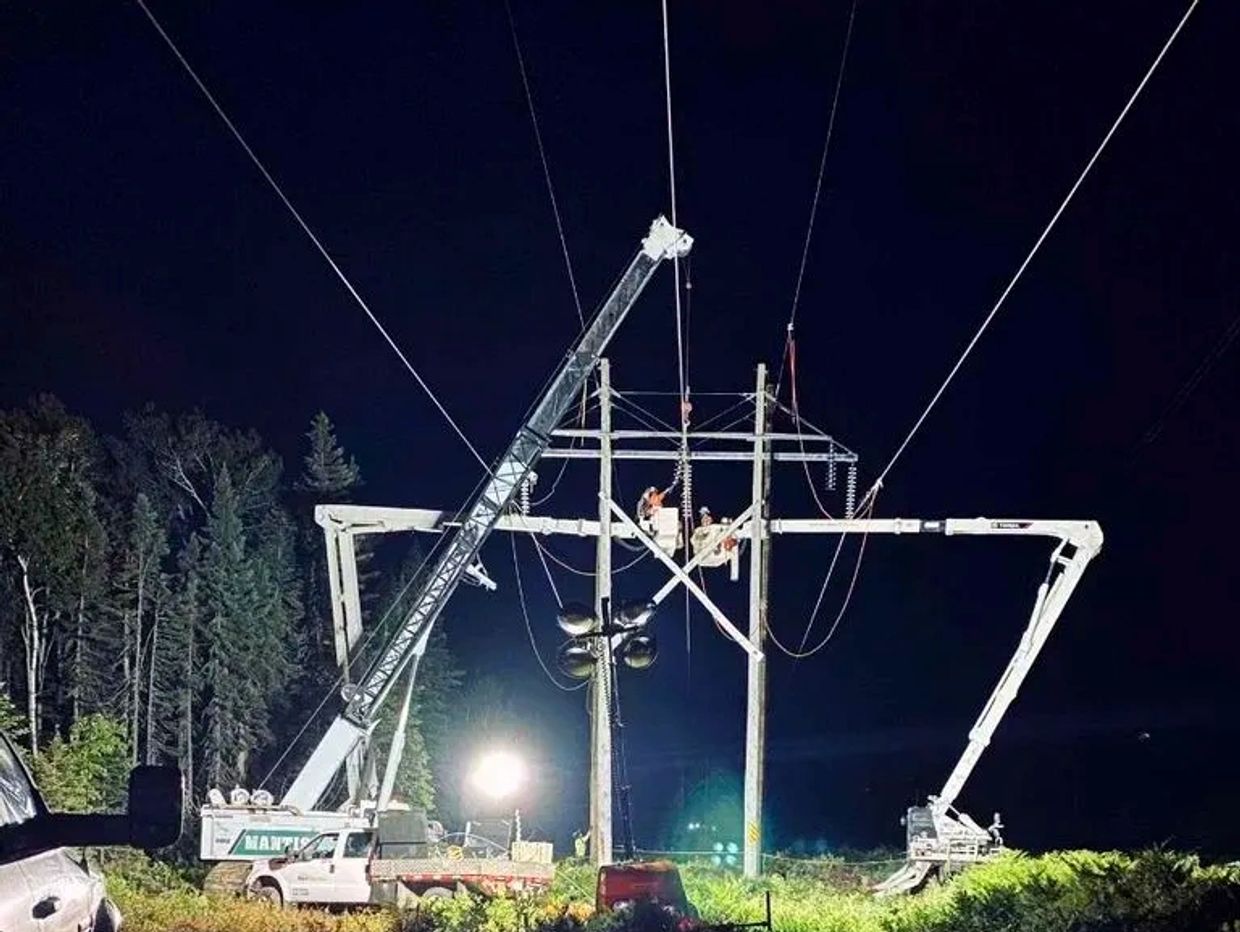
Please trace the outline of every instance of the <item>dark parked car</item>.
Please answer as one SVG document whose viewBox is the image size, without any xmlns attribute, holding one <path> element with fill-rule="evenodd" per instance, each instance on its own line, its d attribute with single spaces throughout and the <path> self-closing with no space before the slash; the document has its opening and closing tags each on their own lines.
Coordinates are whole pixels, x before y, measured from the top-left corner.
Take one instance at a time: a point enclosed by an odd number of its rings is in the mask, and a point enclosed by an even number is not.
<svg viewBox="0 0 1240 932">
<path fill-rule="evenodd" d="M 103 883 L 65 848 L 89 845 L 132 844 L 151 849 L 171 844 L 179 836 L 181 816 L 180 772 L 175 768 L 138 767 L 130 774 L 127 815 L 53 814 L 48 811 L 28 771 L 7 738 L 0 733 L 0 931 L 5 932 L 113 932 L 120 927 L 120 913 L 104 894 Z"/>
</svg>

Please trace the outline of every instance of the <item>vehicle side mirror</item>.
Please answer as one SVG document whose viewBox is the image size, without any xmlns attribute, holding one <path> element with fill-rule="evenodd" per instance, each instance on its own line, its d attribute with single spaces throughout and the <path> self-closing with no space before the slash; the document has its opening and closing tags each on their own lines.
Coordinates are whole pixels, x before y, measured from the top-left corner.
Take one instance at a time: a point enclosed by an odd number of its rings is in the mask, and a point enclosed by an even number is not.
<svg viewBox="0 0 1240 932">
<path fill-rule="evenodd" d="M 0 826 L 0 863 L 23 858 L 61 847 L 86 847 L 128 845 L 149 849 L 171 845 L 178 839 L 181 829 L 183 791 L 181 774 L 179 768 L 146 765 L 133 768 L 129 780 L 127 813 L 123 814 L 48 813 L 44 810 L 34 817 L 13 825 Z"/>
<path fill-rule="evenodd" d="M 181 833 L 183 789 L 181 771 L 176 767 L 145 765 L 133 768 L 129 777 L 127 810 L 126 814 L 129 824 L 130 845 L 146 849 L 165 847 L 176 842 Z"/>
</svg>

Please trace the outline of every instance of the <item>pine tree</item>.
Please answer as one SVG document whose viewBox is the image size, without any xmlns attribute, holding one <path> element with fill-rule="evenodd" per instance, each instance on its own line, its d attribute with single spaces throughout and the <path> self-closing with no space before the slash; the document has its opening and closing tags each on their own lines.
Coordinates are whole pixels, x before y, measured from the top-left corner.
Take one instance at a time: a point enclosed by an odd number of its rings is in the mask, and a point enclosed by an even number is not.
<svg viewBox="0 0 1240 932">
<path fill-rule="evenodd" d="M 206 532 L 207 545 L 203 563 L 202 702 L 204 757 L 208 784 L 223 787 L 242 778 L 238 766 L 253 745 L 253 722 L 260 699 L 252 669 L 267 662 L 261 654 L 251 654 L 258 596 L 254 570 L 247 557 L 238 499 L 228 469 L 223 469 L 216 482 Z"/>
<path fill-rule="evenodd" d="M 327 415 L 320 411 L 312 420 L 310 428 L 306 435 L 310 443 L 310 448 L 303 461 L 304 470 L 298 487 L 326 501 L 350 492 L 362 484 L 360 471 L 355 460 L 346 456 L 337 439 L 333 425 Z"/>
<path fill-rule="evenodd" d="M 195 534 L 189 538 L 178 557 L 177 568 L 170 585 L 170 595 L 161 630 L 161 649 L 153 655 L 153 713 L 149 732 L 148 761 L 175 760 L 185 776 L 187 811 L 199 790 L 196 782 L 196 739 L 200 725 L 197 697 L 202 678 L 199 668 L 199 630 L 203 623 L 203 596 L 202 573 L 204 557 L 200 538 Z"/>
<path fill-rule="evenodd" d="M 38 756 L 49 692 L 61 699 L 68 693 L 60 665 L 64 653 L 54 647 L 66 641 L 78 596 L 83 548 L 97 531 L 96 492 L 93 484 L 98 452 L 93 432 L 83 419 L 70 415 L 56 398 L 41 395 L 23 409 L 0 413 L 0 488 L 5 496 L 0 511 L 0 581 L 5 591 L 4 606 L 12 611 L 22 659 L 21 672 L 32 758 Z M 58 688 L 49 691 L 49 681 Z"/>
<path fill-rule="evenodd" d="M 128 742 L 134 765 L 142 756 L 144 746 L 148 757 L 152 749 L 149 737 L 153 712 L 153 679 L 155 659 L 160 649 L 159 626 L 160 611 L 168 602 L 167 583 L 163 565 L 168 553 L 167 531 L 147 495 L 139 491 L 134 499 L 117 557 L 116 590 L 113 605 L 120 622 L 120 648 L 119 671 L 123 694 L 118 704 L 127 728 Z"/>
<path fill-rule="evenodd" d="M 406 742 L 395 785 L 399 798 L 430 808 L 449 776 L 446 764 L 450 759 L 449 736 L 453 695 L 459 687 L 462 675 L 448 646 L 442 617 L 432 632 L 418 670 L 406 733 Z M 382 646 L 394 629 L 405 620 L 424 561 L 424 551 L 415 542 L 410 548 L 395 579 L 391 583 L 373 642 Z M 393 689 L 380 713 L 375 737 L 382 761 L 386 755 L 404 691 L 403 687 Z"/>
<path fill-rule="evenodd" d="M 314 415 L 307 433 L 309 448 L 303 459 L 303 472 L 295 487 L 306 499 L 302 529 L 306 626 L 302 652 L 303 665 L 308 673 L 307 688 L 316 689 L 335 679 L 336 670 L 332 612 L 322 532 L 313 522 L 313 505 L 350 502 L 363 481 L 356 461 L 345 453 L 338 441 L 333 424 L 324 412 Z M 373 558 L 373 547 L 365 537 L 354 541 L 360 595 L 364 614 L 374 606 L 375 572 L 369 568 Z"/>
</svg>

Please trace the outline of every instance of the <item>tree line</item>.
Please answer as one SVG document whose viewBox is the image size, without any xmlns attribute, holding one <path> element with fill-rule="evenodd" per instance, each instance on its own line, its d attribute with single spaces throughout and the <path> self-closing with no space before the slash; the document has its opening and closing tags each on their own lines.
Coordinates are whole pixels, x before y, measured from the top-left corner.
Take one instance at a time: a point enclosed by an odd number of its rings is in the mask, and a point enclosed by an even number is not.
<svg viewBox="0 0 1240 932">
<path fill-rule="evenodd" d="M 211 787 L 254 786 L 279 762 L 269 787 L 279 793 L 320 733 L 311 727 L 296 741 L 307 715 L 337 680 L 321 530 L 312 522 L 314 504 L 351 501 L 363 482 L 360 467 L 343 449 L 326 414 L 312 418 L 298 474 L 289 481 L 281 460 L 255 431 L 224 426 L 197 412 L 173 414 L 150 407 L 124 414 L 119 434 L 103 435 L 51 395 L 0 413 L 0 727 L 23 746 L 33 763 L 56 781 L 66 777 L 50 761 L 70 760 L 75 744 L 93 741 L 125 749 L 129 764 L 175 762 L 183 769 L 191 804 Z M 421 667 L 406 753 L 397 785 L 406 798 L 430 807 L 436 790 L 432 761 L 450 729 L 448 697 L 460 679 L 440 628 Z M 373 551 L 359 548 L 364 615 L 395 618 L 421 558 L 414 545 L 385 588 L 373 564 Z"/>
</svg>

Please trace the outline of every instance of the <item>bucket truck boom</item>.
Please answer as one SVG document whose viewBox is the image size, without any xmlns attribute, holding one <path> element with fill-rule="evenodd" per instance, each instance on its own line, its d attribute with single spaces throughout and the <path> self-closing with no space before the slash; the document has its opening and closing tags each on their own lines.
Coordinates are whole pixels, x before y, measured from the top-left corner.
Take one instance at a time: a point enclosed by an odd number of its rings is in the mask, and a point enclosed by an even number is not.
<svg viewBox="0 0 1240 932">
<path fill-rule="evenodd" d="M 930 797 L 926 805 L 911 807 L 905 815 L 908 862 L 875 889 L 881 895 L 912 891 L 921 885 L 933 870 L 945 871 L 988 858 L 1003 848 L 998 813 L 990 827 L 983 828 L 966 814 L 954 809 L 954 804 L 1022 684 L 1090 561 L 1099 553 L 1103 540 L 1101 528 L 1094 521 L 998 521 L 986 519 L 950 519 L 940 522 L 922 522 L 908 529 L 920 532 L 941 530 L 943 534 L 1046 536 L 1058 539 L 1045 579 L 1039 586 L 1031 615 L 1017 648 L 969 733 L 966 747 L 938 794 Z"/>
</svg>

